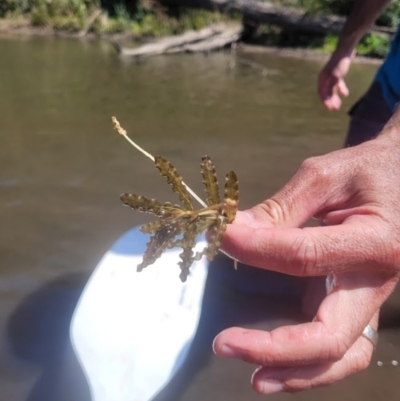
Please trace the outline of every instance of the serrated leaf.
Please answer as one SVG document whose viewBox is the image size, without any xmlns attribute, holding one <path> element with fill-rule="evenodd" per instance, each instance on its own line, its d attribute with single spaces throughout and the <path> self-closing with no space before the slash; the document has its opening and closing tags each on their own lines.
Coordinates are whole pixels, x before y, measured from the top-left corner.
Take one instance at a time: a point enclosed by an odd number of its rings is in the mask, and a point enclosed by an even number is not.
<svg viewBox="0 0 400 401">
<path fill-rule="evenodd" d="M 226 230 L 227 226 L 227 221 L 225 217 L 220 216 L 215 223 L 211 226 L 209 231 L 208 246 L 205 250 L 205 253 L 207 257 L 207 260 L 211 262 L 217 254 L 219 249 L 221 245 L 222 238 Z"/>
<path fill-rule="evenodd" d="M 235 218 L 238 206 L 239 196 L 238 180 L 236 174 L 232 171 L 227 173 L 225 178 L 224 203 L 224 213 L 227 218 L 227 223 L 233 222 Z"/>
<path fill-rule="evenodd" d="M 178 216 L 182 215 L 187 212 L 178 205 L 173 205 L 168 202 L 162 203 L 154 199 L 150 199 L 143 196 L 138 195 L 134 194 L 125 193 L 120 196 L 122 202 L 126 205 L 138 211 L 146 213 L 150 213 L 163 218 Z"/>
<path fill-rule="evenodd" d="M 156 232 L 165 222 L 164 221 L 160 219 L 161 220 L 156 220 L 149 223 L 145 224 L 140 227 L 140 231 L 145 234 L 152 234 Z"/>
<path fill-rule="evenodd" d="M 146 213 L 150 213 L 154 214 L 161 217 L 164 213 L 162 207 L 162 203 L 154 199 L 150 199 L 140 195 L 125 193 L 120 195 L 121 201 L 126 205 L 138 211 Z"/>
<path fill-rule="evenodd" d="M 182 282 L 185 282 L 189 273 L 189 269 L 193 262 L 194 261 L 193 256 L 194 256 L 193 249 L 195 245 L 195 241 L 197 234 L 196 225 L 191 223 L 185 230 L 183 234 L 183 238 L 180 246 L 184 249 L 179 255 L 181 259 L 179 263 L 181 270 L 180 278 Z"/>
<path fill-rule="evenodd" d="M 147 244 L 146 250 L 143 256 L 143 260 L 137 267 L 137 271 L 140 271 L 144 268 L 153 263 L 162 255 L 163 251 L 167 249 L 177 236 L 181 234 L 183 228 L 183 224 L 178 221 L 174 224 L 170 224 L 162 226 L 158 229 Z"/>
<path fill-rule="evenodd" d="M 207 202 L 208 206 L 219 204 L 221 202 L 220 200 L 219 187 L 215 167 L 210 157 L 205 155 L 202 159 L 201 168 L 201 173 L 203 177 L 203 184 L 205 185 L 205 189 L 207 196 Z"/>
<path fill-rule="evenodd" d="M 138 211 L 152 213 L 161 219 L 141 226 L 141 231 L 152 235 L 147 245 L 142 261 L 137 267 L 139 271 L 156 261 L 166 249 L 180 246 L 183 250 L 180 256 L 181 280 L 185 281 L 189 273 L 189 269 L 193 262 L 205 255 L 210 262 L 219 250 L 222 238 L 228 223 L 233 221 L 236 214 L 239 196 L 238 181 L 235 173 L 231 172 L 226 175 L 224 201 L 221 205 L 219 189 L 215 168 L 211 159 L 207 156 L 202 157 L 201 172 L 206 190 L 208 207 L 195 211 L 189 195 L 181 177 L 173 166 L 165 159 L 159 156 L 155 158 L 155 163 L 161 175 L 166 176 L 168 183 L 172 185 L 172 190 L 178 194 L 185 207 L 174 205 L 168 202 L 162 203 L 156 200 L 133 194 L 122 194 L 121 199 L 125 204 Z M 202 251 L 195 254 L 193 250 L 196 244 L 196 238 L 206 230 L 209 230 L 208 244 Z"/>
<path fill-rule="evenodd" d="M 155 156 L 155 165 L 159 170 L 161 175 L 166 177 L 168 183 L 172 185 L 172 188 L 174 192 L 178 193 L 179 199 L 184 203 L 185 209 L 190 210 L 194 210 L 192 203 L 191 198 L 185 186 L 182 181 L 182 178 L 179 174 L 174 166 L 167 160 L 160 156 Z"/>
</svg>

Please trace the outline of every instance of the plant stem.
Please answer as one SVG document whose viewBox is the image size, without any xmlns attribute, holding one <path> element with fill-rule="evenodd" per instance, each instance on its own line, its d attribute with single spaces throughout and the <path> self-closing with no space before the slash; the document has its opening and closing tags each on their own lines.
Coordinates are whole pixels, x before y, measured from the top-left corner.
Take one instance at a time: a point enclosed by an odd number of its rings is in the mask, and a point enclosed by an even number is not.
<svg viewBox="0 0 400 401">
<path fill-rule="evenodd" d="M 130 138 L 128 136 L 126 130 L 122 128 L 122 127 L 116 118 L 116 117 L 112 116 L 112 121 L 117 132 L 121 135 L 133 146 L 147 157 L 151 159 L 153 162 L 155 161 L 154 156 L 149 153 L 142 148 L 138 145 Z M 207 209 L 207 204 L 185 183 L 182 180 L 182 184 L 186 187 L 188 191 L 200 204 L 202 206 Z"/>
</svg>

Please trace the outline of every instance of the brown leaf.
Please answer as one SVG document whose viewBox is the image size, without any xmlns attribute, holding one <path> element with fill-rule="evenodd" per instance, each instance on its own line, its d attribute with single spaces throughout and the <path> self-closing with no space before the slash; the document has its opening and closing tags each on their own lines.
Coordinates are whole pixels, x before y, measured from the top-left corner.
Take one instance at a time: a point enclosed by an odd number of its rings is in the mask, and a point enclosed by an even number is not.
<svg viewBox="0 0 400 401">
<path fill-rule="evenodd" d="M 183 215 L 187 212 L 178 205 L 173 205 L 168 202 L 162 203 L 154 199 L 150 199 L 143 196 L 138 195 L 134 194 L 125 193 L 120 196 L 121 200 L 125 205 L 129 206 L 135 210 L 146 213 L 151 213 L 157 216 L 166 218 L 167 217 L 171 217 Z"/>
<path fill-rule="evenodd" d="M 239 197 L 238 180 L 236 174 L 232 171 L 226 174 L 225 182 L 224 199 L 225 199 L 224 212 L 227 218 L 227 223 L 232 223 L 235 218 L 238 206 Z"/>
<path fill-rule="evenodd" d="M 135 210 L 142 212 L 154 214 L 161 217 L 164 213 L 162 209 L 162 203 L 154 199 L 150 199 L 140 195 L 124 193 L 119 196 L 121 200 L 125 205 L 129 206 Z"/>
<path fill-rule="evenodd" d="M 195 240 L 197 235 L 196 224 L 193 223 L 186 227 L 184 232 L 182 241 L 180 245 L 183 249 L 183 252 L 179 255 L 181 259 L 179 263 L 181 270 L 180 278 L 182 282 L 185 282 L 189 273 L 189 269 L 191 265 L 192 265 L 194 261 L 193 256 L 193 249 L 195 245 Z"/>
<path fill-rule="evenodd" d="M 212 261 L 218 252 L 221 245 L 222 238 L 225 232 L 227 227 L 227 223 L 226 218 L 220 216 L 210 228 L 209 233 L 208 243 L 208 247 L 205 249 L 205 253 L 207 256 L 208 261 Z"/>
<path fill-rule="evenodd" d="M 219 187 L 215 168 L 214 164 L 209 156 L 205 156 L 202 158 L 201 169 L 201 173 L 203 177 L 203 184 L 205 185 L 205 189 L 207 196 L 207 202 L 208 206 L 216 205 L 220 203 Z"/>
<path fill-rule="evenodd" d="M 235 173 L 231 172 L 226 175 L 224 198 L 224 204 L 221 203 L 216 172 L 212 160 L 207 156 L 202 157 L 201 170 L 207 195 L 207 207 L 195 211 L 189 195 L 181 177 L 171 163 L 158 155 L 155 159 L 155 164 L 159 170 L 161 175 L 166 176 L 168 183 L 172 185 L 172 190 L 178 193 L 180 200 L 184 203 L 184 208 L 168 202 L 164 203 L 138 195 L 125 193 L 121 195 L 122 202 L 135 210 L 154 214 L 161 219 L 146 224 L 141 227 L 142 232 L 152 234 L 146 248 L 142 262 L 137 266 L 138 272 L 156 261 L 166 249 L 180 246 L 183 250 L 180 256 L 181 280 L 185 281 L 190 273 L 189 269 L 193 262 L 205 255 L 209 261 L 213 260 L 220 247 L 222 238 L 228 223 L 233 221 L 236 214 L 239 196 L 238 181 Z M 210 232 L 207 246 L 200 252 L 193 253 L 196 243 L 196 238 L 207 230 Z"/>
<path fill-rule="evenodd" d="M 184 225 L 179 221 L 174 224 L 169 224 L 161 226 L 150 239 L 150 241 L 148 242 L 146 250 L 143 256 L 143 260 L 137 267 L 137 271 L 140 271 L 144 268 L 153 263 L 162 255 L 163 251 L 167 249 L 177 236 L 181 234 Z"/>
<path fill-rule="evenodd" d="M 161 220 L 156 220 L 149 223 L 145 224 L 140 227 L 140 231 L 145 234 L 152 234 L 156 232 L 161 226 L 165 224 L 165 222 L 164 221 L 160 219 Z"/>
<path fill-rule="evenodd" d="M 192 203 L 191 198 L 185 186 L 182 182 L 182 178 L 179 174 L 174 166 L 167 160 L 160 156 L 155 156 L 155 165 L 159 170 L 161 175 L 166 177 L 168 183 L 172 185 L 172 188 L 174 192 L 178 193 L 180 200 L 184 203 L 185 209 L 190 210 L 194 210 Z"/>
</svg>

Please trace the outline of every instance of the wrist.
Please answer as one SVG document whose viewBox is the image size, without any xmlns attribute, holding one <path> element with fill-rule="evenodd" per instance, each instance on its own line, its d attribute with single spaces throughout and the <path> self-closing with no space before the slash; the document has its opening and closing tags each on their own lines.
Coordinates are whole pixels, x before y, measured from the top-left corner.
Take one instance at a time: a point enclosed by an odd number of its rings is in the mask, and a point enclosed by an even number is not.
<svg viewBox="0 0 400 401">
<path fill-rule="evenodd" d="M 347 58 L 351 59 L 354 58 L 356 52 L 355 50 L 355 46 L 346 44 L 342 44 L 342 46 L 339 42 L 335 50 L 332 54 L 331 59 L 335 59 L 336 60 Z"/>
<path fill-rule="evenodd" d="M 344 76 L 347 72 L 347 71 L 351 64 L 353 56 L 354 55 L 352 49 L 346 48 L 340 48 L 338 47 L 332 54 L 326 65 L 324 69 L 331 71 L 335 70 L 338 68 L 342 69 L 345 68 Z"/>
</svg>

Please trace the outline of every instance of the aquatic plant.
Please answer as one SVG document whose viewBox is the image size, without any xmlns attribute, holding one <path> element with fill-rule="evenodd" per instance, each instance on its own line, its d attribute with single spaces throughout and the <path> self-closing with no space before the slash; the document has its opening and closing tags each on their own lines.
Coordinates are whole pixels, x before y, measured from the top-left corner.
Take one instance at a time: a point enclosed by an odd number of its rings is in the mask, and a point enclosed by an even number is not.
<svg viewBox="0 0 400 401">
<path fill-rule="evenodd" d="M 126 131 L 122 128 L 114 116 L 113 121 L 115 129 L 139 150 L 152 160 L 162 176 L 166 177 L 168 182 L 172 187 L 172 191 L 178 194 L 182 206 L 147 198 L 143 196 L 124 192 L 120 197 L 123 203 L 137 211 L 153 214 L 160 219 L 141 226 L 141 232 L 152 235 L 149 241 L 141 263 L 136 268 L 140 271 L 157 260 L 166 249 L 177 247 L 182 248 L 179 265 L 181 269 L 180 279 L 185 282 L 189 273 L 189 269 L 193 262 L 205 255 L 210 262 L 214 259 L 220 247 L 222 238 L 228 224 L 234 221 L 238 205 L 239 192 L 237 175 L 232 171 L 226 174 L 224 196 L 223 202 L 220 197 L 219 185 L 214 164 L 209 156 L 203 156 L 201 163 L 201 173 L 207 197 L 206 203 L 199 198 L 183 181 L 181 176 L 173 165 L 167 160 L 160 156 L 154 157 L 134 143 L 127 135 Z M 196 244 L 196 237 L 208 230 L 207 246 L 201 251 L 195 253 L 193 250 Z M 196 210 L 192 202 L 192 196 L 202 205 L 201 209 Z"/>
</svg>

